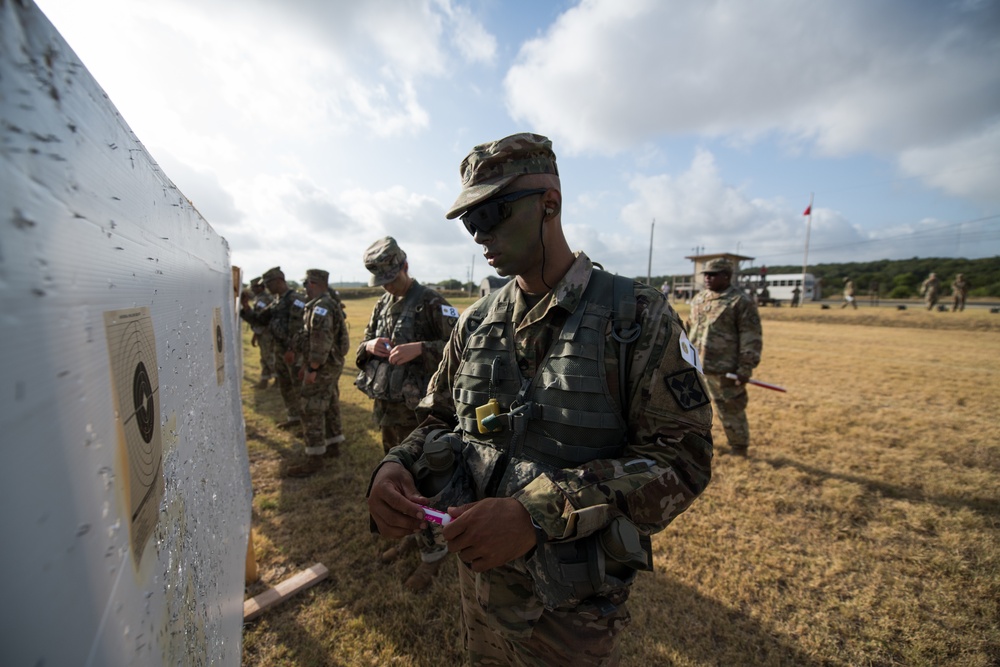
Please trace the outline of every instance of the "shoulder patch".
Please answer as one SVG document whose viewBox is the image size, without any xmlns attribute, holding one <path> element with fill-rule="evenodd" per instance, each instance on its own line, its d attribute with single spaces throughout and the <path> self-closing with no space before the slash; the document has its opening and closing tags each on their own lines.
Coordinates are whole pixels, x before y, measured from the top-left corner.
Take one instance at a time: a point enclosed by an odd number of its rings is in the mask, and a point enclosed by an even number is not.
<svg viewBox="0 0 1000 667">
<path fill-rule="evenodd" d="M 314 309 L 315 313 L 320 316 L 323 316 L 327 315 L 329 311 L 325 308 L 318 306 Z"/>
<path fill-rule="evenodd" d="M 680 335 L 679 345 L 682 358 L 698 370 L 699 374 L 704 372 L 697 351 L 692 344 L 685 333 L 682 328 Z"/>
<path fill-rule="evenodd" d="M 709 395 L 702 385 L 697 370 L 690 368 L 663 378 L 666 386 L 682 409 L 688 411 L 707 405 L 710 401 Z"/>
<path fill-rule="evenodd" d="M 293 303 L 293 306 L 300 308 L 304 308 L 305 307 L 305 303 L 300 300 L 301 299 L 296 298 Z"/>
<path fill-rule="evenodd" d="M 459 314 L 456 308 L 452 306 L 442 304 L 441 309 L 443 315 L 447 317 L 454 318 L 458 318 Z"/>
</svg>

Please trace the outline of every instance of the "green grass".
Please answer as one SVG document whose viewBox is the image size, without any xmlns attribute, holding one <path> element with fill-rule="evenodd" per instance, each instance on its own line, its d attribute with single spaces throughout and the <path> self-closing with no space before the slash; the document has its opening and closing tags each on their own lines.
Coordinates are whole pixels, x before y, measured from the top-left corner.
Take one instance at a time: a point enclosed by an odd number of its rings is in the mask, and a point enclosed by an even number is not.
<svg viewBox="0 0 1000 667">
<path fill-rule="evenodd" d="M 757 377 L 789 388 L 787 395 L 750 387 L 751 459 L 717 456 L 712 484 L 701 499 L 654 540 L 655 572 L 640 574 L 630 604 L 633 620 L 623 642 L 623 665 L 955 665 L 983 667 L 1000 664 L 1000 339 L 1000 316 L 983 311 L 955 314 L 868 308 L 847 310 L 762 309 L 766 346 Z M 376 554 L 386 545 L 370 535 L 363 496 L 372 470 L 381 457 L 381 443 L 370 419 L 370 401 L 353 387 L 353 356 L 340 382 L 347 444 L 322 472 L 306 480 L 283 479 L 278 474 L 281 460 L 300 451 L 298 438 L 274 427 L 285 415 L 277 389 L 257 390 L 258 357 L 246 338 L 244 401 L 254 492 L 254 544 L 261 580 L 247 588 L 248 597 L 319 561 L 331 570 L 328 580 L 272 609 L 244 629 L 244 665 L 370 665 L 433 666 L 462 664 L 457 589 L 453 565 L 445 568 L 426 595 L 409 595 L 400 585 L 417 561 L 380 565 Z M 375 299 L 346 301 L 354 345 L 359 341 Z M 725 440 L 717 422 L 716 442 Z"/>
</svg>

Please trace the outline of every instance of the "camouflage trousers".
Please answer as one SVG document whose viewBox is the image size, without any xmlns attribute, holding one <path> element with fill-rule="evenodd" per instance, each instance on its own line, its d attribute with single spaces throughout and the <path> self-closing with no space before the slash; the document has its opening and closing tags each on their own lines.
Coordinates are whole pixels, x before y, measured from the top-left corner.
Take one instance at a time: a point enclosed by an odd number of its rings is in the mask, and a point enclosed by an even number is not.
<svg viewBox="0 0 1000 667">
<path fill-rule="evenodd" d="M 275 367 L 275 348 L 273 336 L 268 331 L 258 335 L 257 340 L 260 353 L 261 373 L 261 379 L 269 379 L 276 376 Z"/>
<path fill-rule="evenodd" d="M 331 359 L 317 371 L 315 383 L 301 385 L 302 426 L 306 455 L 322 455 L 326 450 L 326 437 L 334 437 L 342 434 L 342 428 L 339 401 L 339 382 L 343 365 L 334 363 Z"/>
<path fill-rule="evenodd" d="M 293 368 L 283 361 L 284 350 L 279 345 L 275 345 L 274 354 L 274 366 L 275 378 L 289 417 L 293 418 L 301 416 L 299 385 L 297 377 L 293 377 Z"/>
<path fill-rule="evenodd" d="M 952 311 L 964 311 L 965 303 L 966 298 L 960 295 L 955 295 L 953 298 L 953 302 Z"/>
<path fill-rule="evenodd" d="M 721 375 L 705 373 L 708 388 L 713 404 L 723 426 L 730 447 L 747 447 L 750 443 L 750 437 L 748 421 L 746 415 L 746 409 L 748 402 L 748 397 L 745 385 L 737 385 L 736 381 Z"/>
<path fill-rule="evenodd" d="M 508 591 L 494 589 L 505 582 L 492 571 L 489 578 L 479 575 L 480 586 L 477 591 L 477 575 L 464 563 L 459 561 L 459 580 L 462 606 L 463 640 L 471 666 L 562 667 L 613 667 L 620 663 L 619 637 L 632 618 L 622 599 L 614 612 L 602 617 L 587 605 L 571 609 L 542 610 L 528 632 L 504 632 L 491 609 L 494 598 L 509 592 L 511 596 L 524 597 L 523 581 Z M 510 569 L 501 567 L 495 573 Z M 488 590 L 482 590 L 484 583 Z"/>
<path fill-rule="evenodd" d="M 938 300 L 938 296 L 936 292 L 928 292 L 925 296 L 924 300 L 927 308 L 927 310 L 932 310 L 936 304 Z"/>
<path fill-rule="evenodd" d="M 404 402 L 397 402 L 378 399 L 374 399 L 373 418 L 381 431 L 384 453 L 388 453 L 390 449 L 400 444 L 419 424 L 415 411 L 408 408 Z"/>
<path fill-rule="evenodd" d="M 384 453 L 401 443 L 419 424 L 415 412 L 407 407 L 405 403 L 374 399 L 373 418 L 381 431 Z M 431 525 L 416 535 L 417 544 L 423 562 L 435 562 L 447 555 L 447 545 L 439 526 Z"/>
</svg>

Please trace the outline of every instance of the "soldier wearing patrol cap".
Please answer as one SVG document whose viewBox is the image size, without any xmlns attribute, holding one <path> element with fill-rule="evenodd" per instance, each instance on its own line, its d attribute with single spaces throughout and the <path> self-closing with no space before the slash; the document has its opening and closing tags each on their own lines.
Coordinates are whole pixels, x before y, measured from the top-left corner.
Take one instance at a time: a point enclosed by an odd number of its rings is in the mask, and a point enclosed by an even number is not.
<svg viewBox="0 0 1000 667">
<path fill-rule="evenodd" d="M 344 440 L 339 401 L 339 382 L 349 344 L 347 326 L 342 309 L 330 294 L 328 286 L 328 272 L 320 269 L 309 269 L 303 282 L 308 298 L 302 317 L 302 329 L 293 337 L 293 347 L 303 360 L 297 376 L 301 382 L 302 427 L 305 444 L 305 459 L 288 467 L 285 474 L 291 477 L 305 477 L 321 469 L 323 455 L 339 455 L 339 446 Z"/>
<path fill-rule="evenodd" d="M 652 569 L 650 535 L 661 530 L 692 503 L 709 483 L 712 456 L 710 404 L 695 357 L 676 314 L 658 290 L 598 269 L 584 253 L 570 250 L 561 226 L 561 187 L 551 142 L 545 136 L 524 133 L 476 146 L 461 163 L 462 190 L 446 217 L 459 217 L 498 275 L 516 278 L 463 311 L 417 413 L 426 416 L 420 427 L 387 454 L 376 470 L 368 494 L 369 511 L 382 535 L 398 537 L 421 529 L 427 518 L 410 467 L 438 440 L 460 435 L 460 452 L 472 502 L 446 508 L 451 521 L 442 528 L 449 550 L 458 554 L 464 637 L 472 665 L 612 665 L 619 660 L 618 638 L 630 619 L 626 603 L 637 569 Z"/>
<path fill-rule="evenodd" d="M 749 428 L 745 411 L 748 400 L 746 384 L 760 360 L 762 345 L 762 331 L 758 310 L 752 299 L 731 284 L 734 268 L 732 262 L 726 258 L 715 258 L 707 262 L 703 272 L 707 288 L 696 295 L 691 304 L 689 327 L 691 342 L 698 351 L 714 406 L 720 418 L 733 454 L 747 456 L 750 439 Z M 727 373 L 736 374 L 735 380 L 726 377 Z"/>
<path fill-rule="evenodd" d="M 443 349 L 457 320 L 458 312 L 437 292 L 421 284 L 410 276 L 406 254 L 392 237 L 385 237 L 370 244 L 363 256 L 364 264 L 371 274 L 370 286 L 383 286 L 385 292 L 376 304 L 357 351 L 356 362 L 360 371 L 355 385 L 374 401 L 373 417 L 381 430 L 384 452 L 388 453 L 419 425 L 415 410 L 426 391 L 428 381 L 440 362 Z M 422 533 L 417 537 L 407 537 L 381 554 L 381 561 L 389 562 L 417 546 L 421 553 L 421 563 L 403 585 L 414 593 L 429 586 L 448 552 L 442 540 L 436 543 L 432 534 Z"/>
<path fill-rule="evenodd" d="M 244 303 L 240 316 L 252 326 L 259 325 L 266 326 L 274 339 L 275 375 L 288 415 L 288 419 L 277 425 L 285 429 L 297 427 L 301 418 L 301 412 L 298 385 L 294 378 L 294 368 L 285 361 L 287 352 L 292 351 L 293 336 L 300 325 L 306 299 L 304 295 L 290 288 L 280 267 L 273 267 L 263 274 L 261 281 L 269 292 L 277 297 L 271 304 L 257 312 L 250 308 L 248 303 Z"/>
</svg>

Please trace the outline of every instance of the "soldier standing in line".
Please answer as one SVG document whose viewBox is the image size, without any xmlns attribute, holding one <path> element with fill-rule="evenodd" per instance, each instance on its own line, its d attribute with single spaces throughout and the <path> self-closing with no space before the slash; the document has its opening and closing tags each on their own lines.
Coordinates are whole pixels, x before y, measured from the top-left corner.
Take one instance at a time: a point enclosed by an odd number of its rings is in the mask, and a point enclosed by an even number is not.
<svg viewBox="0 0 1000 667">
<path fill-rule="evenodd" d="M 328 289 L 328 272 L 318 269 L 309 269 L 303 282 L 308 299 L 302 316 L 303 328 L 295 337 L 294 346 L 303 359 L 298 374 L 301 383 L 302 428 L 305 445 L 305 460 L 289 467 L 285 474 L 290 477 L 307 477 L 322 468 L 322 460 L 325 455 L 339 456 L 339 444 L 344 441 L 339 404 L 339 382 L 349 344 L 346 322 L 340 305 L 330 295 Z"/>
<path fill-rule="evenodd" d="M 801 294 L 802 290 L 797 286 L 795 286 L 792 291 L 791 307 L 798 307 L 800 302 Z"/>
<path fill-rule="evenodd" d="M 252 325 L 258 324 L 267 326 L 273 338 L 274 343 L 275 375 L 288 415 L 286 420 L 278 424 L 279 428 L 290 429 L 298 425 L 301 419 L 301 411 L 298 384 L 295 380 L 293 367 L 286 362 L 286 353 L 292 349 L 292 337 L 300 323 L 305 303 L 305 295 L 298 293 L 290 288 L 280 267 L 273 267 L 263 274 L 262 281 L 269 292 L 278 298 L 256 314 L 245 301 L 240 316 Z"/>
<path fill-rule="evenodd" d="M 932 310 L 938 301 L 940 289 L 940 282 L 933 271 L 921 285 L 921 294 L 923 295 L 928 311 Z"/>
<path fill-rule="evenodd" d="M 373 416 L 381 431 L 384 453 L 399 445 L 419 424 L 415 409 L 426 392 L 428 381 L 440 362 L 443 349 L 459 316 L 457 310 L 435 291 L 422 285 L 409 275 L 406 254 L 392 237 L 386 237 L 373 243 L 363 254 L 364 264 L 371 274 L 370 286 L 383 286 L 385 292 L 375 306 L 357 351 L 356 364 L 361 371 L 356 382 L 359 389 L 374 400 Z M 381 560 L 387 563 L 418 546 L 421 553 L 421 563 L 403 585 L 413 593 L 429 586 L 447 554 L 447 547 L 427 531 L 417 536 L 408 536 L 381 554 Z"/>
<path fill-rule="evenodd" d="M 399 538 L 428 524 L 410 467 L 441 428 L 462 439 L 458 472 L 468 474 L 471 502 L 447 508 L 450 523 L 442 528 L 450 550 L 458 555 L 464 641 L 472 665 L 533 665 L 587 667 L 619 664 L 621 631 L 631 622 L 627 601 L 637 569 L 652 569 L 650 535 L 661 530 L 688 507 L 709 483 L 711 472 L 711 410 L 694 353 L 672 308 L 659 290 L 596 268 L 585 254 L 570 250 L 561 223 L 561 186 L 550 140 L 527 132 L 476 146 L 461 163 L 462 190 L 446 217 L 459 217 L 497 274 L 515 278 L 462 313 L 417 412 L 425 421 L 378 465 L 369 490 L 369 510 L 381 534 Z"/>
<path fill-rule="evenodd" d="M 269 382 L 274 376 L 274 349 L 273 338 L 267 326 L 259 325 L 251 325 L 253 336 L 250 345 L 259 347 L 261 368 L 261 379 L 256 385 L 257 390 L 267 388 Z M 273 297 L 267 293 L 260 277 L 256 277 L 251 280 L 250 286 L 252 294 L 250 298 L 250 306 L 255 313 L 259 313 L 273 301 Z"/>
<path fill-rule="evenodd" d="M 965 304 L 969 288 L 969 286 L 962 273 L 958 273 L 952 283 L 951 286 L 953 301 L 952 312 L 960 311 L 964 311 Z"/>
<path fill-rule="evenodd" d="M 721 421 L 733 455 L 747 456 L 750 440 L 749 427 L 745 412 L 748 401 L 746 384 L 760 360 L 762 348 L 762 331 L 758 310 L 752 300 L 731 284 L 733 265 L 728 259 L 718 258 L 709 261 L 703 271 L 707 288 L 699 293 L 692 302 L 688 326 L 692 343 L 699 352 L 712 401 Z M 738 376 L 735 380 L 725 377 L 728 372 Z"/>
<path fill-rule="evenodd" d="M 856 310 L 857 308 L 857 304 L 855 296 L 855 286 L 853 281 L 849 278 L 845 278 L 844 283 L 843 298 L 842 309 L 850 305 Z"/>
</svg>

